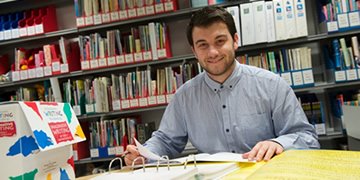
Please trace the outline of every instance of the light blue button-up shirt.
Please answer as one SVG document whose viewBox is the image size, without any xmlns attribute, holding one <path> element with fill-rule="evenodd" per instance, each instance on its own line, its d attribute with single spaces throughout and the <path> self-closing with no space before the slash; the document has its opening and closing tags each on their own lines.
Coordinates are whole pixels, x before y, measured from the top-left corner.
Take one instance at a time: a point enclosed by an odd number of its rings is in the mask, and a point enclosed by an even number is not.
<svg viewBox="0 0 360 180">
<path fill-rule="evenodd" d="M 215 82 L 205 73 L 200 74 L 180 87 L 166 109 L 161 121 L 160 127 L 145 144 L 148 149 L 159 155 L 166 155 L 173 157 L 182 152 L 188 140 L 201 152 L 209 153 L 224 152 L 229 152 L 244 153 L 250 151 L 258 142 L 266 140 L 272 140 L 277 142 L 283 146 L 285 150 L 295 148 L 319 148 L 319 144 L 317 138 L 314 127 L 310 125 L 293 91 L 289 85 L 277 75 L 262 69 L 250 66 L 239 64 L 236 60 L 236 65 L 235 69 L 229 78 L 222 84 Z"/>
</svg>

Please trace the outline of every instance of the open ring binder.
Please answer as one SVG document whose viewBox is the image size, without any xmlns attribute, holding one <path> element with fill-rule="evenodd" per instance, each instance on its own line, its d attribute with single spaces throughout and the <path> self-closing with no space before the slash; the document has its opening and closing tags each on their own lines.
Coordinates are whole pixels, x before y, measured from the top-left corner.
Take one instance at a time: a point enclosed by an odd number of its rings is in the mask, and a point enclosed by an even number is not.
<svg viewBox="0 0 360 180">
<path fill-rule="evenodd" d="M 160 161 L 164 159 L 163 158 L 167 160 L 168 171 L 169 169 L 170 171 L 170 164 L 169 157 L 165 155 L 162 156 L 158 159 L 156 169 L 158 173 L 158 170 L 160 165 Z"/>
<path fill-rule="evenodd" d="M 108 169 L 109 173 L 111 171 L 112 163 L 117 160 L 121 161 L 120 162 L 120 169 L 122 169 L 123 165 L 122 167 L 123 162 L 122 164 L 122 159 L 118 157 L 116 158 L 115 158 L 111 160 L 108 168 L 109 170 Z"/>
<path fill-rule="evenodd" d="M 186 169 L 188 161 L 190 160 L 188 159 L 192 157 L 193 159 L 194 166 L 196 169 L 197 165 L 196 160 L 196 156 L 194 154 L 190 154 L 186 159 L 184 166 L 184 169 Z"/>
<path fill-rule="evenodd" d="M 145 172 L 145 158 L 140 156 L 136 158 L 135 158 L 132 163 L 132 169 L 134 173 L 135 166 L 135 162 L 139 159 L 141 159 L 142 160 L 143 172 Z"/>
</svg>

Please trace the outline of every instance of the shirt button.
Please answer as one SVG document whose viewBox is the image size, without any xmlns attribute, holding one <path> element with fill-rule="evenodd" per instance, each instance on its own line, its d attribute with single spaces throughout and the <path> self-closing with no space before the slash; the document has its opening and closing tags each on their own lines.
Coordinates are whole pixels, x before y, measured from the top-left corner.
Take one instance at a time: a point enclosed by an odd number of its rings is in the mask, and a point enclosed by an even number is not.
<svg viewBox="0 0 360 180">
<path fill-rule="evenodd" d="M 233 150 L 230 152 L 235 153 L 235 151 Z"/>
<path fill-rule="evenodd" d="M 221 85 L 220 88 L 223 88 L 225 86 Z"/>
<path fill-rule="evenodd" d="M 232 88 L 232 85 L 228 86 L 231 88 Z"/>
<path fill-rule="evenodd" d="M 226 129 L 226 132 L 229 132 L 229 129 Z"/>
<path fill-rule="evenodd" d="M 226 107 L 226 105 L 221 106 L 223 107 L 224 110 Z"/>
<path fill-rule="evenodd" d="M 214 91 L 217 91 L 217 89 L 214 89 Z"/>
</svg>

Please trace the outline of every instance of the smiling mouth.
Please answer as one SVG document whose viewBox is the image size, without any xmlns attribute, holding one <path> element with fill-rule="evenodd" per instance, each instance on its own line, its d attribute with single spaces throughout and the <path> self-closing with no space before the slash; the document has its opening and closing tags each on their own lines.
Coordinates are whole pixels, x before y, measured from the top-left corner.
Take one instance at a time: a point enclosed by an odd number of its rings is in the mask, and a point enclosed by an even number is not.
<svg viewBox="0 0 360 180">
<path fill-rule="evenodd" d="M 209 61 L 206 62 L 211 63 L 217 63 L 223 60 L 225 58 L 223 57 L 220 58 L 207 60 Z"/>
</svg>

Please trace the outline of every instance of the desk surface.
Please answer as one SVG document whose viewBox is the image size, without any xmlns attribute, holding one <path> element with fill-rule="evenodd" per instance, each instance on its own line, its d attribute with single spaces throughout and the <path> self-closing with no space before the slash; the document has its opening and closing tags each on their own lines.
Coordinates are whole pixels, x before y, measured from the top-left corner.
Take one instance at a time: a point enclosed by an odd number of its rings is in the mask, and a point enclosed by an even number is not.
<svg viewBox="0 0 360 180">
<path fill-rule="evenodd" d="M 253 179 L 326 179 L 360 179 L 360 151 L 348 151 L 326 150 L 288 150 L 272 159 L 268 162 L 248 163 L 238 163 L 239 169 L 225 176 L 223 179 L 229 180 Z M 81 177 L 76 180 L 84 180 L 96 177 L 96 175 Z"/>
</svg>

